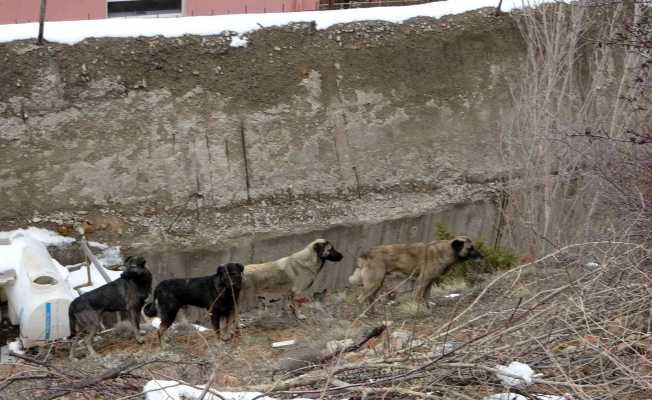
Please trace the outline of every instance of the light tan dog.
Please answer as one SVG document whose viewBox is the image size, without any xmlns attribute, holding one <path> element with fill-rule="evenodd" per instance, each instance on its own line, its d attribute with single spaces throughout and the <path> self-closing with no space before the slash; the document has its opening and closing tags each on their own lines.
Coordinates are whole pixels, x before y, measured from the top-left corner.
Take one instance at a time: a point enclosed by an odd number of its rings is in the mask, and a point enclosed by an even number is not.
<svg viewBox="0 0 652 400">
<path fill-rule="evenodd" d="M 241 295 L 244 303 L 255 303 L 258 298 L 273 299 L 283 299 L 288 300 L 290 309 L 297 318 L 303 319 L 302 315 L 298 312 L 295 297 L 304 292 L 310 287 L 323 267 L 326 261 L 338 262 L 344 257 L 334 247 L 331 243 L 324 239 L 316 239 L 303 249 L 279 260 L 258 264 L 245 265 L 243 284 Z"/>
<path fill-rule="evenodd" d="M 98 231 L 104 231 L 105 233 L 112 234 L 122 235 L 127 231 L 128 225 L 124 219 L 118 216 L 110 214 L 90 213 L 81 221 L 81 226 L 86 236 L 89 236 Z"/>
<path fill-rule="evenodd" d="M 372 302 L 382 287 L 386 275 L 392 272 L 399 272 L 404 274 L 416 276 L 417 289 L 415 295 L 415 300 L 429 307 L 427 300 L 432 284 L 454 264 L 468 260 L 482 257 L 468 237 L 460 236 L 450 240 L 440 240 L 427 243 L 422 242 L 416 243 L 383 245 L 374 247 L 359 257 L 357 261 L 357 268 L 349 279 L 350 284 L 363 284 L 363 292 L 358 298 L 359 302 Z"/>
</svg>

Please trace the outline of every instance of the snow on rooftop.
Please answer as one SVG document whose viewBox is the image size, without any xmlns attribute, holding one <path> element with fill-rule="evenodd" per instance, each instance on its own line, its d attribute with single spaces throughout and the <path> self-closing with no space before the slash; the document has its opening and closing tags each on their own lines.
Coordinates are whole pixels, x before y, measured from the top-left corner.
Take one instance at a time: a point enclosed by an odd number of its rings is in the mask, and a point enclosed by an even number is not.
<svg viewBox="0 0 652 400">
<path fill-rule="evenodd" d="M 69 21 L 46 22 L 44 32 L 45 39 L 52 42 L 74 44 L 90 37 L 124 37 L 155 36 L 176 37 L 188 34 L 193 35 L 212 35 L 227 31 L 235 32 L 240 35 L 265 27 L 286 25 L 292 22 L 308 22 L 315 21 L 317 29 L 325 29 L 336 24 L 370 20 L 378 20 L 399 23 L 411 18 L 421 16 L 439 18 L 445 15 L 457 14 L 485 7 L 496 7 L 498 0 L 449 0 L 409 6 L 365 8 L 336 10 L 254 14 L 249 14 L 170 18 L 116 18 L 97 20 Z M 37 38 L 38 23 L 0 25 L 0 42 Z M 502 10 L 506 11 L 555 0 L 503 0 Z"/>
</svg>

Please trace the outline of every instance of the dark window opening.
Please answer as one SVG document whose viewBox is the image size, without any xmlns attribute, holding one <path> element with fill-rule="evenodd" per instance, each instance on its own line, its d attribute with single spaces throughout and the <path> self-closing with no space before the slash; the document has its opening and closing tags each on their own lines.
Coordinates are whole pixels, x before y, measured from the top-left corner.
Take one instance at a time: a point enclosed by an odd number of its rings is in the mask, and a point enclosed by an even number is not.
<svg viewBox="0 0 652 400">
<path fill-rule="evenodd" d="M 180 14 L 182 11 L 182 0 L 108 0 L 107 4 L 108 10 L 108 17 L 146 16 L 151 15 L 153 16 L 161 14 Z"/>
</svg>

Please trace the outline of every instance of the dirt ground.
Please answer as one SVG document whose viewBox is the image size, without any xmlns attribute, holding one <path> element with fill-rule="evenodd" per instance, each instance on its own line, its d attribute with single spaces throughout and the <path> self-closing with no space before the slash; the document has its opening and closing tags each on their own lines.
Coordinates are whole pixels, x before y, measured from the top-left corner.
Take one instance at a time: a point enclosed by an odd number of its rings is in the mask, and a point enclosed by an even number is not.
<svg viewBox="0 0 652 400">
<path fill-rule="evenodd" d="M 212 381 L 213 389 L 270 393 L 272 398 L 377 399 L 479 399 L 508 390 L 535 398 L 535 394 L 555 395 L 545 399 L 568 400 L 640 400 L 652 398 L 652 317 L 649 306 L 652 296 L 648 283 L 652 267 L 652 251 L 638 247 L 622 252 L 612 247 L 598 263 L 586 263 L 585 256 L 601 251 L 598 246 L 578 246 L 578 252 L 556 251 L 535 262 L 497 273 L 472 276 L 473 286 L 437 287 L 431 294 L 431 309 L 418 308 L 411 300 L 411 286 L 400 279 L 387 279 L 383 300 L 375 313 L 361 315 L 362 309 L 355 300 L 357 289 L 327 294 L 321 303 L 306 303 L 301 308 L 307 319 L 299 322 L 274 303 L 267 308 L 243 312 L 239 333 L 229 342 L 220 341 L 212 330 L 200 332 L 186 322 L 170 330 L 170 341 L 161 349 L 155 331 L 150 328 L 143 344 L 119 335 L 120 329 L 104 332 L 94 344 L 99 358 L 87 357 L 80 345 L 76 361 L 68 358 L 69 343 L 59 343 L 33 351 L 17 364 L 0 363 L 0 399 L 143 399 L 143 386 L 150 380 L 174 380 L 190 386 Z M 515 362 L 526 363 L 535 373 L 530 384 L 507 385 L 500 376 L 501 368 Z M 372 328 L 385 325 L 384 331 L 357 348 L 341 352 L 328 346 L 348 338 L 359 344 Z M 272 348 L 273 342 L 296 340 L 292 346 Z M 394 296 L 387 294 L 395 287 Z"/>
<path fill-rule="evenodd" d="M 365 329 L 391 321 L 384 334 L 371 340 L 358 351 L 343 355 L 336 363 L 361 362 L 367 358 L 400 353 L 405 343 L 396 342 L 394 332 L 409 332 L 422 343 L 409 351 L 413 356 L 433 354 L 449 344 L 464 343 L 478 335 L 485 326 L 471 324 L 440 339 L 432 340 L 456 315 L 469 306 L 494 275 L 485 275 L 475 287 L 434 288 L 430 310 L 418 309 L 410 299 L 408 286 L 401 286 L 403 292 L 377 309 L 376 313 L 360 316 L 361 308 L 355 301 L 356 289 L 326 295 L 322 308 L 307 304 L 301 310 L 308 318 L 304 321 L 298 321 L 277 307 L 242 314 L 242 326 L 234 339 L 228 342 L 221 342 L 213 331 L 199 332 L 188 325 L 179 327 L 171 334 L 171 340 L 162 350 L 154 330 L 147 333 L 143 345 L 130 338 L 119 338 L 110 332 L 103 333 L 93 346 L 102 357 L 96 359 L 88 357 L 80 344 L 75 354 L 82 359 L 70 361 L 68 357 L 68 342 L 41 349 L 28 355 L 40 360 L 46 359 L 50 365 L 65 371 L 83 371 L 84 376 L 95 376 L 131 358 L 151 363 L 102 387 L 67 395 L 61 398 L 137 398 L 145 383 L 150 379 L 177 380 L 194 384 L 202 384 L 208 381 L 215 365 L 217 369 L 214 387 L 256 388 L 291 376 L 289 369 L 297 366 L 291 359 L 303 358 L 310 360 L 326 347 L 326 342 L 357 336 Z M 526 270 L 517 280 L 501 281 L 484 295 L 483 300 L 456 322 L 458 326 L 488 313 L 512 309 L 522 298 L 538 292 L 555 289 L 566 283 L 583 270 L 549 265 Z M 38 395 L 51 394 L 41 380 L 15 381 L 5 388 L 4 398 L 31 399 Z M 476 398 L 481 394 L 496 393 L 497 388 L 468 386 L 460 389 Z M 2 364 L 0 380 L 27 368 L 24 364 L 14 365 Z M 280 348 L 272 348 L 272 343 L 285 340 L 296 340 L 296 345 Z M 391 288 L 401 280 L 394 280 L 385 286 Z M 451 293 L 461 293 L 459 297 L 446 297 Z"/>
</svg>

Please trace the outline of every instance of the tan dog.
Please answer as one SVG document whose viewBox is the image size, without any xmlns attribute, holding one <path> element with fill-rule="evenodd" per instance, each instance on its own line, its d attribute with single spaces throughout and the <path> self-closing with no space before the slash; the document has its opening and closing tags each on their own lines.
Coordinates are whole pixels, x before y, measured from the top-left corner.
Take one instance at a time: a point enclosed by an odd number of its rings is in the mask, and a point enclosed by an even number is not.
<svg viewBox="0 0 652 400">
<path fill-rule="evenodd" d="M 81 222 L 81 226 L 84 231 L 84 234 L 88 236 L 98 231 L 104 231 L 109 234 L 114 234 L 121 235 L 125 233 L 127 229 L 127 222 L 123 219 L 115 215 L 107 214 L 91 213 L 84 218 Z"/>
<path fill-rule="evenodd" d="M 450 240 L 440 240 L 427 243 L 422 242 L 416 243 L 384 245 L 373 247 L 357 259 L 357 268 L 349 279 L 350 284 L 363 284 L 363 292 L 358 298 L 359 302 L 372 302 L 382 287 L 386 275 L 392 272 L 399 272 L 404 274 L 416 276 L 417 288 L 415 295 L 416 301 L 422 303 L 429 307 L 427 300 L 432 284 L 454 264 L 468 260 L 482 257 L 468 237 L 460 236 Z"/>
<path fill-rule="evenodd" d="M 331 243 L 324 239 L 316 239 L 303 249 L 293 254 L 275 261 L 265 263 L 245 265 L 242 294 L 251 303 L 261 297 L 275 299 L 281 298 L 289 301 L 289 306 L 294 315 L 300 319 L 304 318 L 298 311 L 295 296 L 305 292 L 312 284 L 327 260 L 337 262 L 343 258 L 342 254 L 337 251 Z"/>
</svg>

